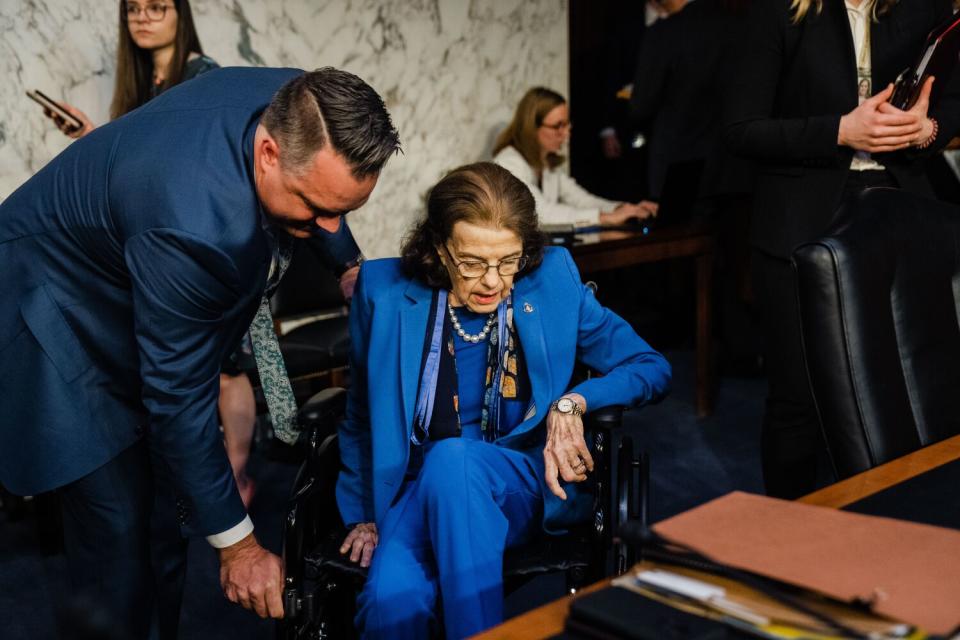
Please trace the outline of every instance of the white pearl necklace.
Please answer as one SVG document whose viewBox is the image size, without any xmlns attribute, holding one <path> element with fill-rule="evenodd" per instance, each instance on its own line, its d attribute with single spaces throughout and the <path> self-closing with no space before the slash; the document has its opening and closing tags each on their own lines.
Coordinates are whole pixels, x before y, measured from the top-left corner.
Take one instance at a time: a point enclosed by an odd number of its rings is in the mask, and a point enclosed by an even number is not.
<svg viewBox="0 0 960 640">
<path fill-rule="evenodd" d="M 477 343 L 485 339 L 489 333 L 496 320 L 496 310 L 490 313 L 486 322 L 482 330 L 477 335 L 468 334 L 462 327 L 451 304 L 448 303 L 448 312 L 454 329 L 458 336 L 468 342 Z"/>
</svg>

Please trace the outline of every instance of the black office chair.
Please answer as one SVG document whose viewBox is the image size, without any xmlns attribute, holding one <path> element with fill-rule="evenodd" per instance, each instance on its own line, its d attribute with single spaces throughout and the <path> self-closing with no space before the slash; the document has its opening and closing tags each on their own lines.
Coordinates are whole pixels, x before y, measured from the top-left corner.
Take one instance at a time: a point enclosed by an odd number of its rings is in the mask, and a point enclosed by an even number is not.
<svg viewBox="0 0 960 640">
<path fill-rule="evenodd" d="M 338 549 L 346 534 L 336 503 L 334 489 L 340 465 L 336 425 L 345 408 L 346 392 L 342 389 L 327 389 L 310 400 L 301 410 L 302 444 L 307 453 L 289 501 L 284 534 L 284 559 L 286 574 L 284 595 L 285 619 L 279 626 L 277 636 L 285 640 L 356 637 L 353 622 L 356 596 L 366 580 L 367 570 L 341 556 Z M 558 571 L 566 573 L 567 589 L 575 590 L 608 575 L 622 573 L 634 563 L 632 547 L 613 540 L 621 522 L 646 516 L 646 493 L 648 469 L 646 458 L 634 456 L 632 440 L 617 433 L 622 421 L 622 407 L 589 413 L 586 420 L 587 438 L 596 465 L 591 480 L 595 497 L 592 520 L 562 536 L 545 536 L 523 547 L 508 550 L 504 562 L 504 589 L 507 594 L 533 577 Z"/>
<path fill-rule="evenodd" d="M 317 240 L 309 240 L 299 247 L 271 300 L 271 310 L 276 324 L 302 323 L 279 336 L 279 344 L 297 401 L 301 404 L 318 391 L 331 385 L 342 386 L 349 357 L 348 309 L 340 291 L 338 280 L 322 260 L 321 252 L 310 244 Z"/>
<path fill-rule="evenodd" d="M 838 478 L 845 478 L 960 432 L 960 210 L 956 206 L 890 189 L 868 190 L 855 205 L 838 212 L 838 223 L 826 237 L 799 247 L 792 256 L 797 278 L 804 353 L 808 375 L 820 421 Z"/>
</svg>

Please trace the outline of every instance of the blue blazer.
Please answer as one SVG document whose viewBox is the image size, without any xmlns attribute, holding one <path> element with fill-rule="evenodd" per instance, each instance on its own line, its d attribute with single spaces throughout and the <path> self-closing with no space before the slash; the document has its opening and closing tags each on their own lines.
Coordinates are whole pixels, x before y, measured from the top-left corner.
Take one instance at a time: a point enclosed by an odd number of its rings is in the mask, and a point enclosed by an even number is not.
<svg viewBox="0 0 960 640">
<path fill-rule="evenodd" d="M 524 452 L 539 475 L 545 499 L 544 528 L 557 533 L 582 517 L 593 499 L 574 485 L 566 485 L 567 503 L 555 497 L 545 485 L 542 449 L 545 443 L 545 417 L 553 401 L 569 390 L 584 395 L 590 411 L 610 405 L 644 403 L 660 397 L 667 392 L 672 370 L 666 360 L 635 333 L 628 323 L 598 303 L 591 290 L 583 285 L 570 254 L 564 249 L 548 247 L 541 267 L 517 280 L 513 291 L 515 325 L 521 341 L 533 396 L 524 420 L 495 443 Z M 402 482 L 407 466 L 423 348 L 433 290 L 403 274 L 398 259 L 374 260 L 363 264 L 353 299 L 350 319 L 352 380 L 345 419 L 338 430 L 343 467 L 337 483 L 337 500 L 344 522 L 376 521 L 380 525 Z M 578 359 L 603 375 L 569 387 L 575 363 Z"/>
<path fill-rule="evenodd" d="M 224 353 L 238 343 L 261 299 L 272 253 L 255 189 L 253 173 L 253 137 L 261 115 L 275 93 L 298 69 L 217 69 L 171 89 L 140 108 L 73 143 L 0 205 L 0 263 L 4 267 L 0 298 L 0 482 L 16 493 L 33 494 L 67 484 L 102 466 L 150 430 L 152 446 L 169 465 L 179 493 L 192 508 L 186 535 L 210 535 L 240 523 L 245 513 L 235 489 L 217 421 L 218 374 Z"/>
</svg>

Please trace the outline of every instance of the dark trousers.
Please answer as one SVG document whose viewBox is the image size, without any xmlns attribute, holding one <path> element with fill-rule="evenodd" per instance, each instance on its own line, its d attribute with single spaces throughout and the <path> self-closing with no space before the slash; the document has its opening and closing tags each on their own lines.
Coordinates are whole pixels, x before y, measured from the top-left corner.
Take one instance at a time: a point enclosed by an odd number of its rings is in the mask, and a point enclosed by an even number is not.
<svg viewBox="0 0 960 640">
<path fill-rule="evenodd" d="M 794 499 L 813 491 L 817 484 L 818 457 L 825 448 L 808 381 L 802 352 L 799 312 L 794 272 L 789 259 L 755 250 L 752 263 L 754 292 L 764 336 L 765 363 L 769 386 L 763 423 L 761 447 L 764 483 L 768 495 L 786 499 Z M 851 172 L 844 189 L 843 202 L 849 202 L 868 187 L 897 187 L 895 180 L 885 171 Z"/>
<path fill-rule="evenodd" d="M 78 625 L 96 626 L 108 620 L 103 637 L 172 639 L 176 637 L 186 560 L 186 541 L 180 536 L 171 483 L 153 465 L 146 441 L 140 441 L 95 471 L 59 490 L 63 514 L 64 542 L 72 592 L 67 614 L 61 624 L 61 637 L 69 638 L 78 633 Z"/>
</svg>

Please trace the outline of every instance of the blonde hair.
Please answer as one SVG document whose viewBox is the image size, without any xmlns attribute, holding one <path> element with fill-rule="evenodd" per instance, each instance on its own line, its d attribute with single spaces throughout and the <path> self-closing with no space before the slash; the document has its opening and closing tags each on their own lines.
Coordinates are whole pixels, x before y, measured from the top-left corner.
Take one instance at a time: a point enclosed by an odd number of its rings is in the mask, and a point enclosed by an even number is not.
<svg viewBox="0 0 960 640">
<path fill-rule="evenodd" d="M 543 87 L 534 87 L 527 91 L 518 104 L 512 120 L 497 138 L 493 150 L 494 155 L 508 146 L 513 146 L 524 158 L 531 167 L 538 171 L 542 169 L 541 150 L 537 136 L 537 132 L 547 114 L 555 108 L 566 103 L 565 99 L 559 93 Z M 563 156 L 551 153 L 547 157 L 547 165 L 552 169 L 565 161 Z"/>
<path fill-rule="evenodd" d="M 822 13 L 823 4 L 823 0 L 791 0 L 790 9 L 794 12 L 792 20 L 795 24 L 801 22 L 814 5 L 817 14 Z M 862 0 L 872 5 L 872 19 L 876 20 L 892 8 L 899 0 Z"/>
</svg>

